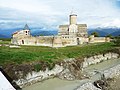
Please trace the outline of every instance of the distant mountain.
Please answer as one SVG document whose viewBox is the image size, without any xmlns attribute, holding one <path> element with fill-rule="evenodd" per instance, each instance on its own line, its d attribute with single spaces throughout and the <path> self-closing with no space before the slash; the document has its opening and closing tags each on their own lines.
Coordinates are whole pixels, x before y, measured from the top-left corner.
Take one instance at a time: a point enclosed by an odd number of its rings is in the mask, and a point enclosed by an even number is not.
<svg viewBox="0 0 120 90">
<path fill-rule="evenodd" d="M 119 36 L 120 34 L 120 30 L 112 33 L 110 34 L 113 36 Z"/>
<path fill-rule="evenodd" d="M 114 36 L 120 35 L 120 28 L 95 28 L 93 29 L 88 29 L 88 33 L 89 35 L 93 32 L 98 32 L 101 37 L 105 36 L 109 34 L 113 35 Z M 31 28 L 31 30 L 30 30 L 32 35 L 35 36 L 41 36 L 39 35 L 43 36 L 56 35 L 58 34 L 58 31 L 56 30 L 45 30 L 42 28 Z M 0 29 L 0 38 L 11 38 L 12 33 L 16 31 L 23 29 L 21 28 L 15 28 L 11 29 Z"/>
<path fill-rule="evenodd" d="M 0 34 L 0 38 L 10 38 L 4 35 Z"/>
<path fill-rule="evenodd" d="M 34 36 L 46 36 L 53 35 L 57 35 L 58 31 L 56 30 L 49 30 L 47 31 L 31 31 L 31 34 Z"/>
<path fill-rule="evenodd" d="M 11 38 L 11 37 L 13 33 L 14 32 L 18 30 L 20 30 L 20 28 L 15 28 L 11 29 L 0 29 L 0 35 L 4 37 L 2 38 Z"/>
<path fill-rule="evenodd" d="M 30 30 L 32 35 L 35 36 L 43 35 L 41 36 L 45 35 L 43 36 L 53 35 L 57 35 L 58 31 L 56 30 L 44 30 L 41 28 L 37 29 L 39 28 L 31 28 L 31 30 Z M 0 29 L 0 38 L 11 38 L 11 37 L 13 33 L 14 32 L 20 30 L 22 30 L 22 28 L 16 28 L 12 29 Z"/>
<path fill-rule="evenodd" d="M 96 32 L 100 35 L 99 36 L 103 37 L 107 35 L 108 35 L 108 33 L 101 30 L 96 30 L 92 29 L 94 30 L 88 30 L 88 34 L 91 35 L 91 33 Z"/>
<path fill-rule="evenodd" d="M 112 36 L 116 36 L 119 35 L 120 31 L 120 28 L 95 28 L 93 29 L 88 29 L 88 33 L 89 35 L 93 32 L 98 32 L 100 36 L 105 36 L 109 34 L 114 35 Z"/>
</svg>

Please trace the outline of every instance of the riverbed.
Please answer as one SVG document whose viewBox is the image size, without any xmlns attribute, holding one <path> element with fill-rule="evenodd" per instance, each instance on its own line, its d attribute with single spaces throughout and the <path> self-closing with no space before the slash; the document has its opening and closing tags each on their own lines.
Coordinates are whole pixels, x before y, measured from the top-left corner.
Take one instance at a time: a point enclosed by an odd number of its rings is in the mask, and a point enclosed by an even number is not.
<svg viewBox="0 0 120 90">
<path fill-rule="evenodd" d="M 100 78 L 100 75 L 102 72 L 103 71 L 110 68 L 115 66 L 119 64 L 120 64 L 120 59 L 113 59 L 115 60 L 111 60 L 105 61 L 95 65 L 92 65 L 84 69 L 84 71 L 91 73 L 95 71 L 99 71 L 99 73 L 92 76 L 91 77 L 90 79 L 78 80 L 71 81 L 63 80 L 56 78 L 46 80 L 42 82 L 37 83 L 27 87 L 23 88 L 23 90 L 76 90 L 74 89 L 81 85 L 85 83 L 85 82 L 92 81 L 93 81 Z"/>
</svg>

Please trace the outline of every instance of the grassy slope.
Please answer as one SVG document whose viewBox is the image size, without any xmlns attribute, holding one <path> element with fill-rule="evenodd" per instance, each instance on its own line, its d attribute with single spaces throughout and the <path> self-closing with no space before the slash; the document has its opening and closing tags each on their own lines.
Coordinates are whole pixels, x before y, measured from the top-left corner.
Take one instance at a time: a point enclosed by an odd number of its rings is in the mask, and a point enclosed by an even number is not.
<svg viewBox="0 0 120 90">
<path fill-rule="evenodd" d="M 29 62 L 37 60 L 42 60 L 50 62 L 52 62 L 65 59 L 66 58 L 79 58 L 87 56 L 89 56 L 97 54 L 106 52 L 106 51 L 111 49 L 114 48 L 113 43 L 103 43 L 99 44 L 93 44 L 81 46 L 82 45 L 78 46 L 74 46 L 61 48 L 56 49 L 56 48 L 45 47 L 35 46 L 21 46 L 21 48 L 15 48 L 17 49 L 13 48 L 5 47 L 4 46 L 0 47 L 0 65 L 4 65 L 2 64 L 13 62 L 18 63 Z"/>
</svg>

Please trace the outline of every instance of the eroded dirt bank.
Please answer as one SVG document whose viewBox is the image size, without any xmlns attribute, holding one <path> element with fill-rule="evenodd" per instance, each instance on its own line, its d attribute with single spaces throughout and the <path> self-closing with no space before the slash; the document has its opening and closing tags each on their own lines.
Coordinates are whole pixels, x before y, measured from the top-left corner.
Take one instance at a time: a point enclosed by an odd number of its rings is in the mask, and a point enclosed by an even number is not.
<svg viewBox="0 0 120 90">
<path fill-rule="evenodd" d="M 84 68 L 84 71 L 88 72 L 89 78 L 87 78 L 80 80 L 72 80 L 72 81 L 57 79 L 59 78 L 53 78 L 48 80 L 42 81 L 44 82 L 39 82 L 35 84 L 28 86 L 22 89 L 25 90 L 75 90 L 79 89 L 77 90 L 83 90 L 80 88 L 84 88 L 82 89 L 85 90 L 85 88 L 89 88 L 90 90 L 90 88 L 94 89 L 92 88 L 96 89 L 94 88 L 100 89 L 98 88 L 95 86 L 94 87 L 94 82 L 100 80 L 101 80 L 102 73 L 104 72 L 104 71 L 119 65 L 120 63 L 120 59 L 114 59 L 112 60 L 107 60 L 98 64 L 92 65 L 86 68 Z M 105 77 L 105 80 L 109 80 L 111 79 L 106 79 Z M 99 73 L 97 72 L 98 70 L 99 72 Z M 110 80 L 109 82 L 111 82 Z"/>
</svg>

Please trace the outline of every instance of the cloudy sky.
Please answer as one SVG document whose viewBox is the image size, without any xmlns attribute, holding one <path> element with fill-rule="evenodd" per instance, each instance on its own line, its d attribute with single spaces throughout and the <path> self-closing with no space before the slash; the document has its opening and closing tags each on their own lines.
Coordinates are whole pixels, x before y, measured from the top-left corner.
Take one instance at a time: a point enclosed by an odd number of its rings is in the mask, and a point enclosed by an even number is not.
<svg viewBox="0 0 120 90">
<path fill-rule="evenodd" d="M 24 24 L 28 23 L 28 25 L 32 28 L 41 28 L 45 30 L 52 29 L 57 29 L 60 24 L 68 24 L 68 18 L 71 11 L 77 14 L 78 16 L 78 23 L 86 23 L 88 26 L 88 28 L 105 27 L 120 27 L 120 0 L 0 0 L 0 29 L 21 28 L 25 25 Z"/>
</svg>

